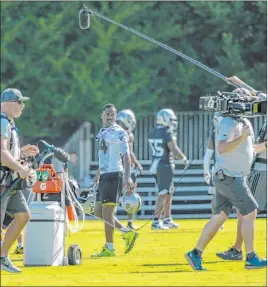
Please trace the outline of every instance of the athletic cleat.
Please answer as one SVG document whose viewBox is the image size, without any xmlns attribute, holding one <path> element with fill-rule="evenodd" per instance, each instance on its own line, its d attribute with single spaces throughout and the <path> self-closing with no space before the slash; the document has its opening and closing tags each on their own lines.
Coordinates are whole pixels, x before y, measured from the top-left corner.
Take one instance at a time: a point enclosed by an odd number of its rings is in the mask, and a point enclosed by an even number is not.
<svg viewBox="0 0 268 287">
<path fill-rule="evenodd" d="M 132 230 L 129 231 L 125 233 L 124 232 L 123 238 L 125 241 L 125 254 L 129 253 L 134 246 L 135 244 L 135 242 L 138 237 L 138 233 Z"/>
<path fill-rule="evenodd" d="M 243 260 L 243 256 L 242 251 L 239 252 L 234 248 L 233 247 L 228 250 L 223 252 L 216 253 L 216 256 L 224 260 Z"/>
<path fill-rule="evenodd" d="M 114 248 L 113 250 L 108 249 L 107 245 L 105 244 L 102 250 L 102 251 L 95 253 L 91 255 L 92 258 L 107 257 L 111 257 L 116 256 Z"/>
<path fill-rule="evenodd" d="M 258 269 L 267 267 L 267 259 L 263 259 L 257 256 L 259 255 L 255 254 L 253 258 L 250 260 L 247 259 L 245 263 L 245 269 Z"/>
<path fill-rule="evenodd" d="M 133 222 L 128 222 L 127 228 L 131 230 L 135 230 L 134 231 L 138 229 L 139 228 L 134 225 L 133 226 Z"/>
<path fill-rule="evenodd" d="M 13 264 L 9 258 L 10 257 L 1 257 L 1 270 L 2 270 L 13 273 L 20 273 L 21 271 L 21 269 L 20 269 Z"/>
<path fill-rule="evenodd" d="M 194 253 L 195 252 L 191 251 L 185 254 L 185 258 L 186 258 L 189 264 L 193 269 L 193 270 L 200 271 L 206 271 L 207 269 L 202 267 L 202 259 L 201 257 L 197 257 Z"/>
<path fill-rule="evenodd" d="M 161 222 L 156 222 L 158 223 L 153 222 L 151 228 L 153 230 L 166 230 L 170 228 L 168 226 L 164 226 Z"/>
<path fill-rule="evenodd" d="M 171 220 L 165 221 L 164 219 L 163 226 L 170 228 L 168 229 L 175 229 L 179 227 L 179 224 L 177 224 Z"/>
<path fill-rule="evenodd" d="M 17 246 L 14 252 L 14 254 L 23 254 L 23 247 L 21 247 Z"/>
</svg>

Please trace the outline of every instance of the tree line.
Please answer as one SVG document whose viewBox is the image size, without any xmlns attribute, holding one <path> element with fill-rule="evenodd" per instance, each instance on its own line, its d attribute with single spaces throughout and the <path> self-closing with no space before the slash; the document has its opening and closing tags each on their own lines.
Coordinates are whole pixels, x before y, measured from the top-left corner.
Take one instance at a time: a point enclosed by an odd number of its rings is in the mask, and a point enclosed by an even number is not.
<svg viewBox="0 0 268 287">
<path fill-rule="evenodd" d="M 163 106 L 177 111 L 198 110 L 198 97 L 215 93 L 219 90 L 230 92 L 233 88 L 220 79 L 176 55 L 146 40 L 105 21 L 96 16 L 91 16 L 91 27 L 87 30 L 80 30 L 78 23 L 78 13 L 83 3 L 92 9 L 107 17 L 134 29 L 181 52 L 226 76 L 236 75 L 258 90 L 266 90 L 266 65 L 267 5 L 266 1 L 241 2 L 237 1 L 212 2 L 208 1 L 150 2 L 103 2 L 33 2 L 22 1 L 18 2 L 1 2 L 1 91 L 8 87 L 15 87 L 21 90 L 24 95 L 32 97 L 18 123 L 21 134 L 29 139 L 38 138 L 45 138 L 60 142 L 66 139 L 83 121 L 98 122 L 103 104 L 110 102 L 114 103 L 118 109 L 130 108 L 140 117 L 154 113 Z"/>
</svg>

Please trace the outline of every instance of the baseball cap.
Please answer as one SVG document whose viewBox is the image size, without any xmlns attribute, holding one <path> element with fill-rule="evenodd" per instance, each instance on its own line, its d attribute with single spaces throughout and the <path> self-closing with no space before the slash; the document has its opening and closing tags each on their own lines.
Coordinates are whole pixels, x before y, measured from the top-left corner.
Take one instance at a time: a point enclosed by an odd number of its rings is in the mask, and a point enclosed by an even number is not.
<svg viewBox="0 0 268 287">
<path fill-rule="evenodd" d="M 11 88 L 7 88 L 9 89 L 4 90 L 1 95 L 1 103 L 4 102 L 24 101 L 26 101 L 30 99 L 29 97 L 23 97 L 21 93 L 18 89 Z"/>
</svg>

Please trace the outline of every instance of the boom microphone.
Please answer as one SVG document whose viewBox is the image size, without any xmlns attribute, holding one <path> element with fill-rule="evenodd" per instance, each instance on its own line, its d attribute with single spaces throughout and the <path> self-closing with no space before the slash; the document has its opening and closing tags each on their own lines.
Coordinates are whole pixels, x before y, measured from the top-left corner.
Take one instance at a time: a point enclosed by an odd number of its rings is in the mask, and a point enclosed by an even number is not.
<svg viewBox="0 0 268 287">
<path fill-rule="evenodd" d="M 54 147 L 54 146 L 49 144 L 45 141 L 43 140 L 38 141 L 44 145 L 46 149 L 53 151 Z"/>
<path fill-rule="evenodd" d="M 194 59 L 164 44 L 145 35 L 131 28 L 119 23 L 104 16 L 98 13 L 97 12 L 87 8 L 88 7 L 84 4 L 83 3 L 83 7 L 79 14 L 79 24 L 81 29 L 85 29 L 89 28 L 90 22 L 90 15 L 94 15 L 101 18 L 106 21 L 116 25 L 143 38 L 177 55 L 181 57 L 202 68 L 207 71 L 223 80 L 229 84 L 235 87 L 242 87 L 248 89 L 249 91 L 253 91 L 256 90 L 244 83 L 239 85 L 230 81 L 228 81 L 228 78 L 216 71 L 210 68 Z"/>
<path fill-rule="evenodd" d="M 57 158 L 60 162 L 67 163 L 70 159 L 70 155 L 66 152 L 60 148 L 56 147 L 53 145 L 48 144 L 46 141 L 42 140 L 39 141 L 44 145 L 46 149 L 54 153 L 55 158 Z"/>
<path fill-rule="evenodd" d="M 89 12 L 87 7 L 84 4 L 83 6 L 79 13 L 79 25 L 81 29 L 88 29 L 90 25 L 90 12 Z"/>
</svg>

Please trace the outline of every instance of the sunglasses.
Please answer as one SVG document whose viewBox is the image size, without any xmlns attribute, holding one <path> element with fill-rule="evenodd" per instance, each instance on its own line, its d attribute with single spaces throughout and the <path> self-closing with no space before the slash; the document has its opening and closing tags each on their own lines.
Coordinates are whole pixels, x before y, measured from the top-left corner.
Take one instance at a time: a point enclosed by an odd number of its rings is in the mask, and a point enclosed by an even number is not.
<svg viewBox="0 0 268 287">
<path fill-rule="evenodd" d="M 20 105 L 22 105 L 23 102 L 19 100 L 15 100 L 17 101 L 9 101 L 11 102 L 15 102 L 19 104 Z"/>
</svg>

